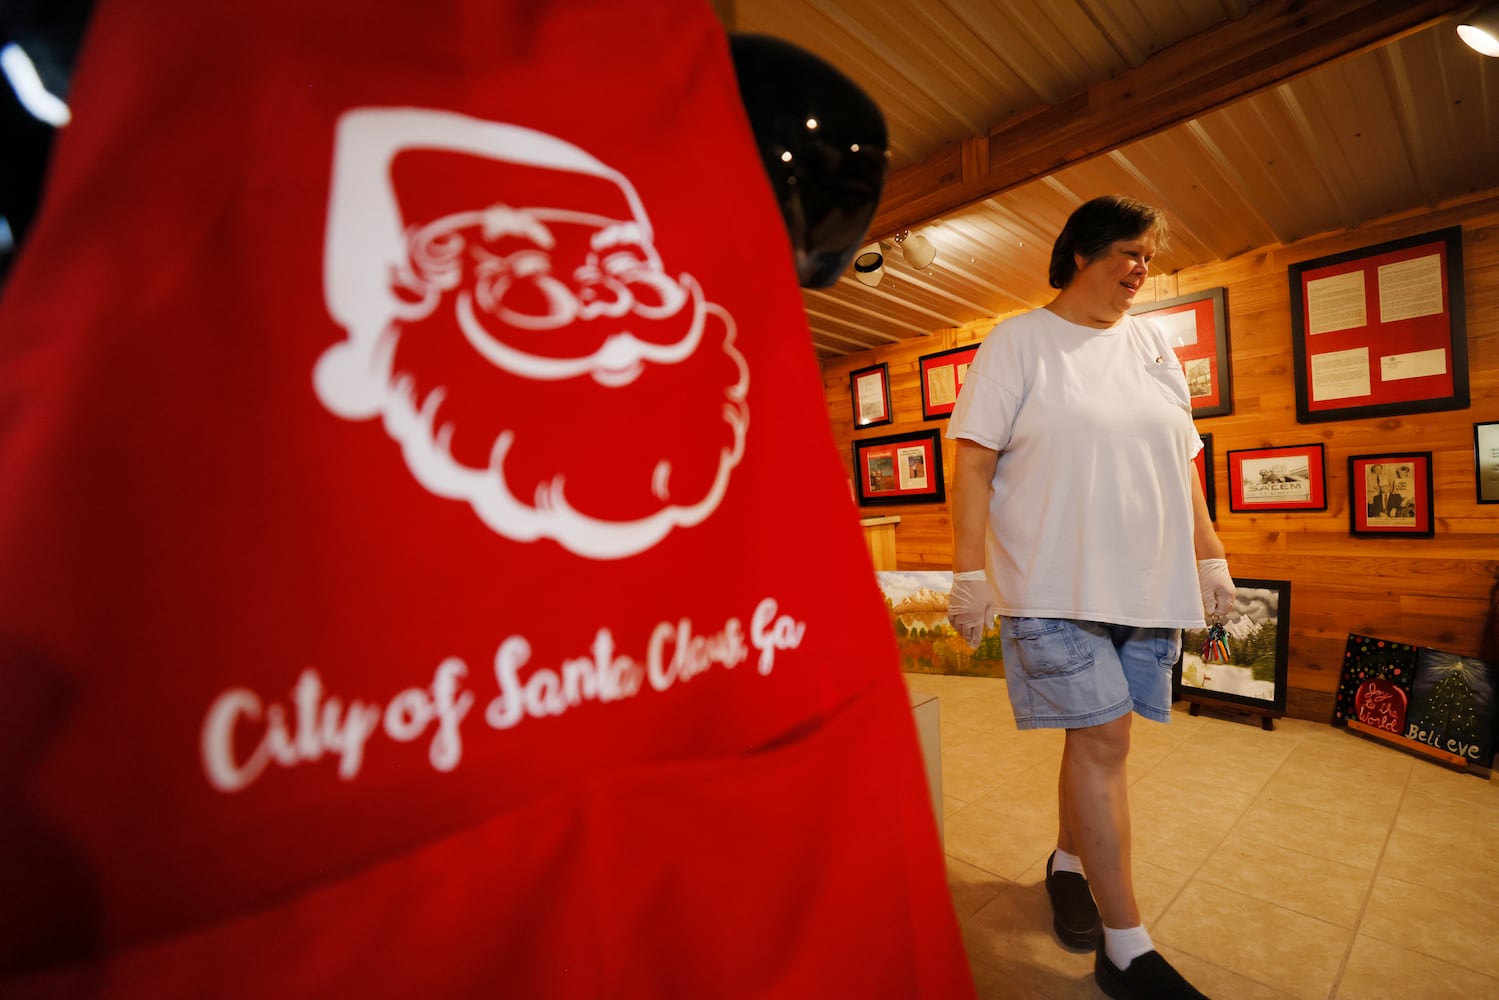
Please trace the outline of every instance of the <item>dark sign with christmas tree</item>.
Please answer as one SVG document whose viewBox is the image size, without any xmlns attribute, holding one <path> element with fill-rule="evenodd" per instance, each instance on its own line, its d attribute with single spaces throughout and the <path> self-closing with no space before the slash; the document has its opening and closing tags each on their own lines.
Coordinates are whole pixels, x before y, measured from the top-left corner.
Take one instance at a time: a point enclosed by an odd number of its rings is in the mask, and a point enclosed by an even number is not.
<svg viewBox="0 0 1499 1000">
<path fill-rule="evenodd" d="M 1473 765 L 1488 768 L 1492 766 L 1494 750 L 1494 664 L 1478 659 L 1422 647 L 1419 651 L 1411 703 L 1407 716 L 1404 737 L 1463 758 Z"/>
<path fill-rule="evenodd" d="M 1478 658 L 1352 633 L 1348 638 L 1332 722 L 1454 766 L 1483 771 L 1492 768 L 1495 739 L 1495 680 L 1499 665 Z"/>
</svg>

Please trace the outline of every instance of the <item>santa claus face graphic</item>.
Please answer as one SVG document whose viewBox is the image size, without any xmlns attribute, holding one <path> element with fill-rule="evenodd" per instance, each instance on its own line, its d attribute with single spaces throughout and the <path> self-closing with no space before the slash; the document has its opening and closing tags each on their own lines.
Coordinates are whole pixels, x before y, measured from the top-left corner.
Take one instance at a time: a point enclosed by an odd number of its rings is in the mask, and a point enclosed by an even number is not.
<svg viewBox="0 0 1499 1000">
<path fill-rule="evenodd" d="M 655 249 L 650 222 L 629 180 L 579 148 L 533 130 L 441 112 L 410 109 L 362 109 L 344 114 L 337 131 L 324 264 L 326 306 L 349 336 L 325 351 L 314 369 L 315 394 L 329 411 L 350 421 L 379 417 L 418 482 L 436 496 L 466 501 L 489 529 L 514 541 L 554 540 L 576 554 L 597 560 L 643 553 L 676 528 L 699 524 L 717 508 L 743 451 L 748 422 L 748 368 L 734 344 L 735 323 L 686 273 L 671 276 Z"/>
</svg>

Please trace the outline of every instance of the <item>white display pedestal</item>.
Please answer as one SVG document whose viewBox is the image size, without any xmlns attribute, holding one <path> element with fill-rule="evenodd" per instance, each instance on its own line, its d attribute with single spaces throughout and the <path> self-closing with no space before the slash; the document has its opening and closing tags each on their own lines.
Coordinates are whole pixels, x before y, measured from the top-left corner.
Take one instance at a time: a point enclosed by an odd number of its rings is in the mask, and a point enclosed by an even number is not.
<svg viewBox="0 0 1499 1000">
<path fill-rule="evenodd" d="M 940 839 L 944 839 L 943 818 L 943 803 L 940 756 L 939 713 L 939 702 L 936 696 L 911 693 L 910 697 L 934 813 Z"/>
</svg>

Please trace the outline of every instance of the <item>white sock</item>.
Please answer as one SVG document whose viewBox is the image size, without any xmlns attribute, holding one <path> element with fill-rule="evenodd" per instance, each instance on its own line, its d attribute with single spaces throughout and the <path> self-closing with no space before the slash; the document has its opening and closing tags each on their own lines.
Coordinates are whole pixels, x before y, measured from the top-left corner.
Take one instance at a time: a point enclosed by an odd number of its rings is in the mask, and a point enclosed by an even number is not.
<svg viewBox="0 0 1499 1000">
<path fill-rule="evenodd" d="M 1115 967 L 1121 970 L 1127 969 L 1134 959 L 1154 950 L 1153 942 L 1143 925 L 1124 929 L 1109 928 L 1106 924 L 1103 928 L 1105 952 Z"/>
<path fill-rule="evenodd" d="M 1052 866 L 1052 872 L 1071 872 L 1079 874 L 1085 874 L 1080 858 L 1058 847 L 1055 851 Z"/>
</svg>

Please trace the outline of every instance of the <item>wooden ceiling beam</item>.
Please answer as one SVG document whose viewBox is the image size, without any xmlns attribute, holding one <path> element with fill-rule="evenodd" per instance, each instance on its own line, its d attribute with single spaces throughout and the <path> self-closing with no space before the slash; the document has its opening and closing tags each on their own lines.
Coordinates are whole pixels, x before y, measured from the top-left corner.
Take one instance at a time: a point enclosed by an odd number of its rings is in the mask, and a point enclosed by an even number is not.
<svg viewBox="0 0 1499 1000">
<path fill-rule="evenodd" d="M 923 223 L 1090 158 L 1192 120 L 1270 86 L 1278 85 L 1332 62 L 1397 40 L 1472 6 L 1472 0 L 1264 0 L 1238 19 L 1225 21 L 1152 55 L 1146 62 L 1063 101 L 993 126 L 987 135 L 972 137 L 938 151 L 922 163 L 890 174 L 869 237 L 883 237 Z"/>
</svg>

